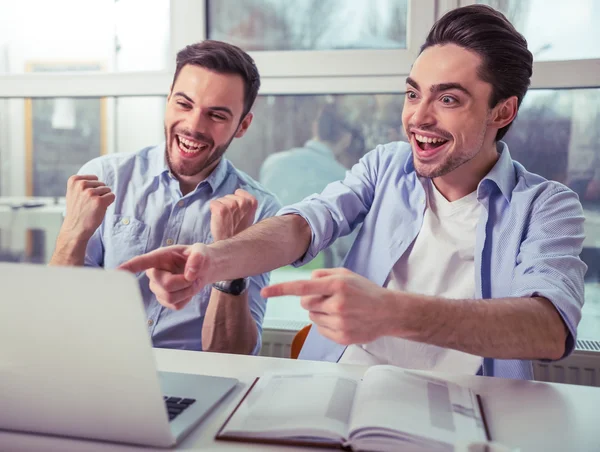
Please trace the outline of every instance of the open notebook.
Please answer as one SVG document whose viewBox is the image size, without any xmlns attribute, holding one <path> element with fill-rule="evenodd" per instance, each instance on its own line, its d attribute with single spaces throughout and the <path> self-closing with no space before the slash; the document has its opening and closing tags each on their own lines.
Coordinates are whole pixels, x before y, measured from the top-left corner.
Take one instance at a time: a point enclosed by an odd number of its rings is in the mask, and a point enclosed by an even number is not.
<svg viewBox="0 0 600 452">
<path fill-rule="evenodd" d="M 457 442 L 486 441 L 490 439 L 479 397 L 468 389 L 455 384 L 410 372 L 393 366 L 374 366 L 368 369 L 361 380 L 342 373 L 312 374 L 268 374 L 256 380 L 217 434 L 217 439 L 284 444 L 346 448 L 357 451 L 366 450 L 389 451 L 452 451 Z"/>
</svg>

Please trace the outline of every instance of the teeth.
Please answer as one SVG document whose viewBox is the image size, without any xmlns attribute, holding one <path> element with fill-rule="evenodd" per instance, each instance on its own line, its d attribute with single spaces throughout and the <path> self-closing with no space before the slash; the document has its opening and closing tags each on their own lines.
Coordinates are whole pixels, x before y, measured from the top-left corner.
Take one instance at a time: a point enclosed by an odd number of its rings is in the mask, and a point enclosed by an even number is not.
<svg viewBox="0 0 600 452">
<path fill-rule="evenodd" d="M 185 145 L 184 149 L 183 147 L 184 152 L 190 153 L 194 153 L 198 152 L 206 147 L 206 145 L 194 142 L 186 139 L 180 136 L 178 136 L 179 143 Z"/>
<path fill-rule="evenodd" d="M 427 137 L 416 134 L 415 133 L 415 137 L 419 142 L 426 143 L 439 143 L 446 142 L 447 140 L 440 138 L 435 138 Z"/>
</svg>

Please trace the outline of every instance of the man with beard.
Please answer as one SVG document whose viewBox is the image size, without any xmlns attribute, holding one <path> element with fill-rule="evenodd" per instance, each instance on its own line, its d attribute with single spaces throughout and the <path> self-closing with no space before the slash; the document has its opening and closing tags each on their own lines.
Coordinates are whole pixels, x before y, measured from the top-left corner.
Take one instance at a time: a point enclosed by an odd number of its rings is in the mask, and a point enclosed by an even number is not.
<svg viewBox="0 0 600 452">
<path fill-rule="evenodd" d="M 198 285 L 276 268 L 291 263 L 302 265 L 338 238 L 363 225 L 342 269 L 315 270 L 312 280 L 286 282 L 262 290 L 263 296 L 298 295 L 314 323 L 301 351 L 300 358 L 366 364 L 393 364 L 401 367 L 530 379 L 534 376 L 530 359 L 561 359 L 573 350 L 583 302 L 583 279 L 586 267 L 579 257 L 584 237 L 582 208 L 575 193 L 562 185 L 528 172 L 511 158 L 507 145 L 501 140 L 515 118 L 532 76 L 532 57 L 525 40 L 502 14 L 484 5 L 472 5 L 450 11 L 433 26 L 407 79 L 402 121 L 409 143 L 396 142 L 380 146 L 361 159 L 342 181 L 330 184 L 322 193 L 280 211 L 278 216 L 261 222 L 235 237 L 209 246 L 198 243 L 190 247 L 184 277 Z M 157 267 L 173 252 L 167 248 L 136 258 L 121 267 L 131 271 Z M 179 280 L 180 275 L 172 274 L 162 282 Z"/>
<path fill-rule="evenodd" d="M 259 73 L 251 57 L 237 47 L 217 41 L 206 41 L 186 47 L 178 53 L 176 69 L 166 107 L 165 122 L 165 143 L 130 154 L 115 154 L 93 159 L 68 181 L 66 215 L 50 265 L 80 265 L 114 268 L 133 257 L 161 247 L 173 245 L 179 252 L 163 263 L 173 270 L 185 264 L 187 255 L 185 244 L 217 242 L 232 237 L 257 221 L 275 214 L 279 207 L 275 198 L 249 177 L 235 168 L 223 156 L 231 141 L 244 135 L 254 118 L 251 110 L 260 86 Z M 259 291 L 268 284 L 269 274 L 218 282 L 211 287 L 168 285 L 168 293 L 162 285 L 166 271 L 150 270 L 139 276 L 150 332 L 154 347 L 256 354 L 260 350 L 262 325 L 266 303 Z"/>
</svg>

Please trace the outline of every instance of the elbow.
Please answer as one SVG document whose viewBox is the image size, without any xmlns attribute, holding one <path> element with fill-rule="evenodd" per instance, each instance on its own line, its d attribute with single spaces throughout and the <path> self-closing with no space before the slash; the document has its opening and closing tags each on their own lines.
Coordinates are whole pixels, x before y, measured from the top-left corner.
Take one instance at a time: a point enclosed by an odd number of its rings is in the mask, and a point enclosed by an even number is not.
<svg viewBox="0 0 600 452">
<path fill-rule="evenodd" d="M 565 344 L 566 340 L 561 343 L 559 343 L 554 345 L 550 348 L 547 350 L 548 358 L 546 358 L 552 361 L 556 361 L 559 360 L 564 357 L 566 348 Z"/>
<path fill-rule="evenodd" d="M 567 348 L 567 342 L 569 334 L 567 329 L 561 319 L 560 329 L 552 336 L 552 340 L 548 341 L 544 351 L 545 358 L 552 361 L 556 361 L 562 359 L 565 355 Z"/>
</svg>

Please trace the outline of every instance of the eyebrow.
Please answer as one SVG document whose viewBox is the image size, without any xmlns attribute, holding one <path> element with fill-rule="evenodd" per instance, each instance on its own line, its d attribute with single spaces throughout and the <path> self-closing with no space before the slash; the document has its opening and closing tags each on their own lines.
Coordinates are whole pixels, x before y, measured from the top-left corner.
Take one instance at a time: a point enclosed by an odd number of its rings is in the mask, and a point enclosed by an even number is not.
<svg viewBox="0 0 600 452">
<path fill-rule="evenodd" d="M 229 114 L 230 116 L 234 116 L 232 110 L 229 108 L 225 106 L 214 106 L 207 108 L 211 111 L 215 111 L 222 112 Z M 176 96 L 183 97 L 184 99 L 193 104 L 194 104 L 194 101 L 188 96 L 185 93 L 181 92 L 177 92 L 173 95 Z"/>
<path fill-rule="evenodd" d="M 230 116 L 234 116 L 233 113 L 230 108 L 223 106 L 212 106 L 214 107 L 209 107 L 209 110 L 212 111 L 223 112 L 229 114 Z"/>
<path fill-rule="evenodd" d="M 432 85 L 430 89 L 431 93 L 438 93 L 443 91 L 454 90 L 458 90 L 462 92 L 472 98 L 472 94 L 463 86 L 460 83 L 450 82 L 448 83 L 444 83 Z M 415 80 L 410 77 L 407 77 L 406 84 L 410 85 L 416 89 L 420 90 L 419 84 Z"/>
<path fill-rule="evenodd" d="M 177 92 L 173 95 L 176 96 L 182 97 L 191 103 L 194 103 L 194 101 L 188 96 L 184 93 L 182 92 Z"/>
</svg>

